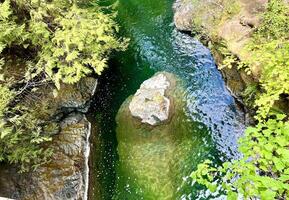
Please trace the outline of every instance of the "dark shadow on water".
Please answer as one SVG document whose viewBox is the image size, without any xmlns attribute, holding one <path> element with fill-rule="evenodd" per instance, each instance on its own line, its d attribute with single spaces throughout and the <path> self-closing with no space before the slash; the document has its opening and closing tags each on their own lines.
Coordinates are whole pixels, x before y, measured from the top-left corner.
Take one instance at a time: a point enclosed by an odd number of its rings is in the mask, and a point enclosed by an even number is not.
<svg viewBox="0 0 289 200">
<path fill-rule="evenodd" d="M 115 59 L 110 62 L 109 66 L 98 79 L 98 84 L 97 89 L 87 116 L 92 125 L 91 143 L 92 145 L 90 163 L 91 172 L 90 173 L 90 195 L 91 199 L 111 199 L 114 191 L 116 177 L 115 170 L 115 166 L 118 158 L 117 153 L 117 143 L 115 130 L 116 126 L 115 117 L 120 106 L 126 98 L 134 93 L 142 82 L 154 73 L 153 71 L 148 68 L 138 71 L 131 70 L 128 73 L 125 68 L 119 69 L 120 64 L 118 60 Z"/>
</svg>

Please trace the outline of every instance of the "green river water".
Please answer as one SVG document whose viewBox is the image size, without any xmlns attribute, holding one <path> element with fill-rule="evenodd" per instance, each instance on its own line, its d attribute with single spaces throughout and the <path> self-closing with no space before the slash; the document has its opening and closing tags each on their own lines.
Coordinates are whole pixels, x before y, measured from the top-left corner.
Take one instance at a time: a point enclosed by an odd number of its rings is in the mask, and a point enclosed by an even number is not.
<svg viewBox="0 0 289 200">
<path fill-rule="evenodd" d="M 90 165 L 92 167 L 90 179 L 90 199 L 150 200 L 175 199 L 203 199 L 220 198 L 219 194 L 210 194 L 203 188 L 193 185 L 188 177 L 191 171 L 195 169 L 198 163 L 206 159 L 212 159 L 217 165 L 226 159 L 238 157 L 237 139 L 244 129 L 244 114 L 237 107 L 233 97 L 227 89 L 220 73 L 217 69 L 209 50 L 196 40 L 184 33 L 176 32 L 173 22 L 172 0 L 119 0 L 117 8 L 118 12 L 117 19 L 121 27 L 121 36 L 130 38 L 130 47 L 124 52 L 118 53 L 112 60 L 109 67 L 100 78 L 94 101 L 91 107 L 89 118 L 92 123 L 92 142 L 94 146 Z M 143 145 L 131 146 L 133 153 L 122 153 L 120 157 L 118 150 L 116 115 L 124 101 L 137 90 L 142 82 L 158 71 L 166 71 L 174 74 L 182 80 L 185 94 L 183 98 L 185 105 L 182 116 L 173 124 L 181 135 L 182 141 L 177 138 L 178 134 L 163 146 L 152 143 L 148 146 Z M 134 172 L 135 176 L 122 169 L 123 165 L 121 160 L 127 156 L 139 171 Z M 170 157 L 170 162 L 175 162 L 172 172 L 162 173 L 167 170 L 166 157 L 160 157 L 161 161 L 155 160 L 155 152 L 163 152 Z M 124 126 L 118 127 L 118 131 L 122 130 L 121 137 L 130 133 L 129 123 Z M 135 182 L 135 177 L 146 178 L 146 174 L 152 178 L 139 184 Z M 167 198 L 161 193 L 172 193 L 173 198 Z M 152 188 L 153 193 L 144 192 L 145 188 Z M 170 189 L 166 189 L 164 183 L 170 183 Z M 107 5 L 113 3 L 109 1 Z"/>
</svg>

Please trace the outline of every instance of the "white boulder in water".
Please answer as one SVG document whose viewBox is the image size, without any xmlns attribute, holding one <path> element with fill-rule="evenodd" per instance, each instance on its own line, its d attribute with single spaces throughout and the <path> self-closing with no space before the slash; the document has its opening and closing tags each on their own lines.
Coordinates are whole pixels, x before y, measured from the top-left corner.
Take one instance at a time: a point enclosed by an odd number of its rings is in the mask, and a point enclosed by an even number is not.
<svg viewBox="0 0 289 200">
<path fill-rule="evenodd" d="M 170 99 L 166 97 L 166 91 L 171 85 L 166 73 L 162 72 L 157 74 L 151 78 L 143 82 L 132 99 L 129 105 L 129 109 L 132 115 L 133 116 L 141 119 L 142 122 L 152 125 L 157 125 L 157 124 L 166 120 L 169 118 L 170 103 Z"/>
</svg>

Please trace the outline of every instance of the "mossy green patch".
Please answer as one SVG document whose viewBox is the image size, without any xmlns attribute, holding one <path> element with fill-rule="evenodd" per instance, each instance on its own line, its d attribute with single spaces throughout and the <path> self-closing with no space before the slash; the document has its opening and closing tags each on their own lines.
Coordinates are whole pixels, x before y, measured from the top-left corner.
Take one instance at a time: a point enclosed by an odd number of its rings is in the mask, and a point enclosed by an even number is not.
<svg viewBox="0 0 289 200">
<path fill-rule="evenodd" d="M 117 181 L 117 191 L 113 199 L 138 199 L 156 200 L 175 199 L 180 198 L 179 193 L 179 188 L 183 182 L 183 177 L 187 176 L 194 165 L 199 162 L 198 152 L 208 153 L 208 150 L 202 139 L 204 132 L 199 130 L 199 124 L 191 121 L 185 113 L 185 105 L 182 89 L 178 87 L 173 90 L 169 90 L 167 95 L 170 97 L 172 104 L 169 120 L 157 126 L 152 126 L 141 123 L 139 119 L 132 117 L 128 107 L 132 97 L 130 97 L 124 102 L 119 111 L 116 119 L 117 123 L 117 133 L 118 145 L 119 163 L 117 171 L 119 179 Z"/>
</svg>

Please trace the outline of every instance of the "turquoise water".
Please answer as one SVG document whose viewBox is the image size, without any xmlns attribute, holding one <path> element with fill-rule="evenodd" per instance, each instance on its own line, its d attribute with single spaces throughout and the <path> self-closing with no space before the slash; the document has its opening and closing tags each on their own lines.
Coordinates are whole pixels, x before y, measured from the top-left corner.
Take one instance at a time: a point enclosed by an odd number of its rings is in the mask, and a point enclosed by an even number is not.
<svg viewBox="0 0 289 200">
<path fill-rule="evenodd" d="M 123 174 L 119 168 L 119 157 L 117 149 L 116 128 L 115 117 L 121 105 L 127 97 L 135 93 L 142 82 L 151 77 L 156 71 L 167 71 L 173 73 L 184 82 L 185 93 L 184 100 L 186 104 L 184 113 L 192 128 L 187 130 L 187 140 L 199 141 L 199 146 L 204 146 L 197 151 L 192 148 L 187 150 L 192 154 L 183 165 L 186 169 L 183 175 L 185 181 L 188 172 L 194 169 L 202 160 L 210 158 L 219 163 L 229 158 L 237 157 L 237 138 L 242 132 L 244 128 L 244 113 L 239 111 L 232 96 L 227 89 L 220 73 L 216 68 L 214 61 L 208 49 L 187 34 L 176 31 L 173 24 L 172 0 L 119 0 L 117 20 L 121 26 L 121 35 L 130 39 L 130 45 L 127 51 L 119 53 L 112 59 L 110 66 L 100 78 L 99 85 L 94 103 L 91 109 L 92 118 L 97 119 L 93 129 L 99 141 L 99 145 L 95 154 L 99 155 L 98 161 L 92 164 L 94 173 L 93 180 L 98 183 L 92 186 L 95 196 L 91 199 L 112 199 L 115 195 L 122 199 L 149 199 L 137 191 L 142 190 L 136 186 L 127 188 L 125 182 L 129 183 L 130 174 Z M 178 184 L 178 199 L 208 199 L 203 188 L 190 186 L 190 180 Z M 121 179 L 123 188 L 117 183 Z M 110 5 L 111 1 L 106 3 Z"/>
</svg>

